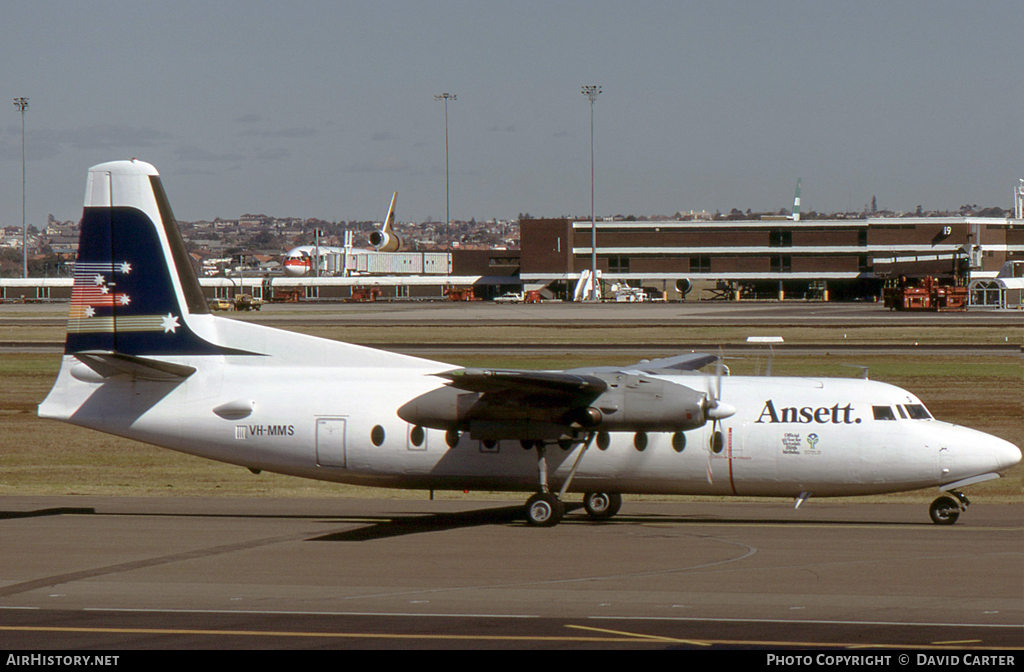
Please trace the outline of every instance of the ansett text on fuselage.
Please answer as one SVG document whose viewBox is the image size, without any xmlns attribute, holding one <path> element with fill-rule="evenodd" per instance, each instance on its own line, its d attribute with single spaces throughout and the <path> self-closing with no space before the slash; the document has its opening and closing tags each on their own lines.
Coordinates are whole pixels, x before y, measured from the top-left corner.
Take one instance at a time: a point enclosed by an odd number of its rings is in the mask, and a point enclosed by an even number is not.
<svg viewBox="0 0 1024 672">
<path fill-rule="evenodd" d="M 861 418 L 852 418 L 853 410 L 852 404 L 848 403 L 842 407 L 837 403 L 830 407 L 816 407 L 806 406 L 798 408 L 794 406 L 776 408 L 774 402 L 768 399 L 755 423 L 833 424 L 858 424 L 862 422 Z"/>
</svg>

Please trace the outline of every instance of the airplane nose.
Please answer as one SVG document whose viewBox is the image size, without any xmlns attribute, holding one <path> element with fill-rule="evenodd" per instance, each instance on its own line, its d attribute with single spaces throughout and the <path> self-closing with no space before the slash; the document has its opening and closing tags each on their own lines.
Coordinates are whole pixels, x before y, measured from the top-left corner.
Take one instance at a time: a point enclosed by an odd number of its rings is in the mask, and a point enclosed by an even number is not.
<svg viewBox="0 0 1024 672">
<path fill-rule="evenodd" d="M 1022 452 L 1017 446 L 1007 441 L 1000 440 L 999 444 L 995 448 L 998 471 L 1002 471 L 1011 468 L 1020 462 L 1022 458 Z"/>
</svg>

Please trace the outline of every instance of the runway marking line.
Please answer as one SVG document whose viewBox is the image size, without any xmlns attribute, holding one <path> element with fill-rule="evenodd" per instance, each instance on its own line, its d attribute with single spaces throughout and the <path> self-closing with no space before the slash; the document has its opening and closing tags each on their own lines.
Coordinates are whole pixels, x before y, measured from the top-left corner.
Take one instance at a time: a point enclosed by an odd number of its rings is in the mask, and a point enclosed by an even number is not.
<svg viewBox="0 0 1024 672">
<path fill-rule="evenodd" d="M 492 635 L 356 633 L 281 631 L 216 630 L 139 628 L 63 627 L 29 626 L 0 626 L 0 632 L 24 632 L 159 635 L 289 637 L 300 638 L 420 640 L 534 642 L 623 643 L 671 643 L 704 646 L 720 645 L 729 646 L 797 647 L 837 647 L 849 649 L 857 649 L 867 647 L 879 649 L 902 649 L 911 646 L 916 648 L 943 650 L 951 645 L 934 643 L 930 645 L 917 643 L 881 644 L 760 640 L 685 640 L 660 636 L 567 625 L 565 627 L 602 632 L 618 636 L 598 637 L 543 636 L 539 635 L 508 636 Z M 1007 650 L 1007 647 L 975 646 L 972 650 L 992 649 Z M 1021 647 L 1009 647 L 1015 651 Z"/>
<path fill-rule="evenodd" d="M 962 640 L 942 641 L 932 642 L 933 644 L 938 645 L 951 645 L 968 644 L 981 643 L 983 640 L 973 639 L 971 640 Z"/>
<path fill-rule="evenodd" d="M 284 631 L 211 630 L 127 628 L 19 626 L 0 626 L 0 632 L 38 632 L 61 633 L 173 635 L 248 636 L 310 638 L 379 639 L 432 640 L 509 641 L 536 641 L 598 643 L 637 642 L 637 636 L 605 637 L 522 635 L 459 635 L 372 633 L 351 633 Z M 650 639 L 667 642 L 681 642 L 682 640 L 650 637 Z"/>
<path fill-rule="evenodd" d="M 564 627 L 575 629 L 598 632 L 615 635 L 631 637 L 646 641 L 681 643 L 698 646 L 710 646 L 711 644 L 701 641 L 680 639 L 654 635 L 649 635 L 641 633 L 635 633 L 576 625 L 567 625 Z"/>
</svg>

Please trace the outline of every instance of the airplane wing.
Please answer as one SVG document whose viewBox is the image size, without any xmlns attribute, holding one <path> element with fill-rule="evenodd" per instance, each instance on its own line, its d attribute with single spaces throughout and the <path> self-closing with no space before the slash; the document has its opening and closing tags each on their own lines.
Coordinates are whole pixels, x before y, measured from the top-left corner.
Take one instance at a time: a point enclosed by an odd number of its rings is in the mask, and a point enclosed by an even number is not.
<svg viewBox="0 0 1024 672">
<path fill-rule="evenodd" d="M 637 372 L 655 373 L 665 371 L 670 372 L 695 371 L 708 364 L 713 363 L 718 360 L 718 356 L 702 353 L 688 353 L 671 357 L 646 360 L 642 360 L 634 364 L 624 366 L 584 367 L 567 370 L 566 373 L 576 373 L 583 374 L 590 373 Z"/>
<path fill-rule="evenodd" d="M 436 375 L 451 381 L 451 386 L 462 390 L 485 393 L 509 393 L 517 396 L 524 395 L 535 395 L 561 397 L 572 399 L 594 398 L 607 389 L 607 383 L 594 376 L 568 372 L 554 372 L 523 370 L 481 369 L 459 369 Z"/>
<path fill-rule="evenodd" d="M 449 384 L 412 399 L 398 410 L 398 415 L 411 424 L 438 429 L 468 431 L 474 439 L 549 439 L 572 434 L 582 429 L 601 431 L 682 431 L 703 425 L 706 420 L 706 395 L 696 389 L 650 376 L 648 372 L 691 369 L 715 360 L 713 355 L 684 355 L 639 363 L 639 368 L 601 367 L 563 371 L 544 371 L 465 368 L 433 375 L 449 380 Z"/>
</svg>

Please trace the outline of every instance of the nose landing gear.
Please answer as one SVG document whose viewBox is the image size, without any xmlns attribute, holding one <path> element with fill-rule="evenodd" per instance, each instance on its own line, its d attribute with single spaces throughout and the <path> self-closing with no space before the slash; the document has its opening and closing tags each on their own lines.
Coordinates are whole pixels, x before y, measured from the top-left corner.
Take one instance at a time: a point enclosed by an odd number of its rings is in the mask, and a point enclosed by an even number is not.
<svg viewBox="0 0 1024 672">
<path fill-rule="evenodd" d="M 933 523 L 940 525 L 952 525 L 957 521 L 961 512 L 965 510 L 970 503 L 967 497 L 961 493 L 955 490 L 951 490 L 948 495 L 942 495 L 932 502 L 929 509 L 929 513 Z"/>
</svg>

